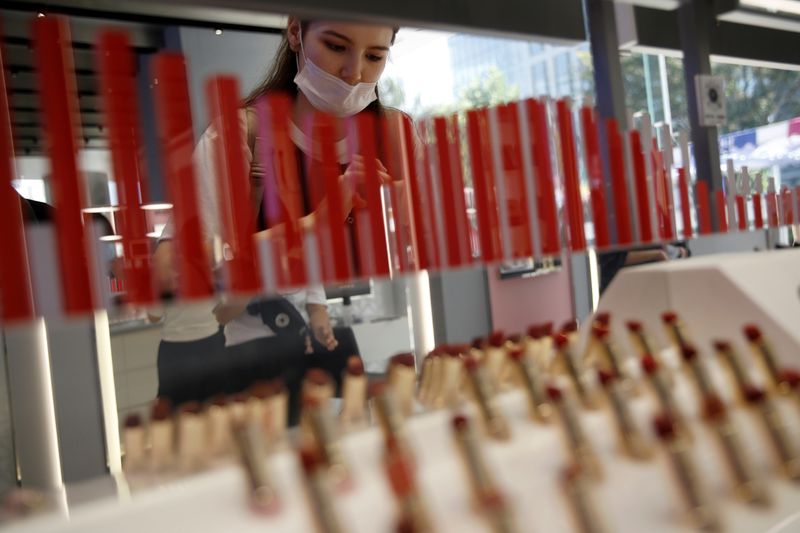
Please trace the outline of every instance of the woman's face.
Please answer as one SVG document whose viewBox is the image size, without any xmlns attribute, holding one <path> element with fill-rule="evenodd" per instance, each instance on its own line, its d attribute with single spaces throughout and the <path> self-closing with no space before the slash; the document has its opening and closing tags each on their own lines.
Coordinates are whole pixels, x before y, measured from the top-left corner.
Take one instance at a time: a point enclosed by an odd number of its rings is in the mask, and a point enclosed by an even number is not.
<svg viewBox="0 0 800 533">
<path fill-rule="evenodd" d="M 378 81 L 385 67 L 393 36 L 392 27 L 329 21 L 315 21 L 308 24 L 302 34 L 302 49 L 311 61 L 326 72 L 337 77 L 351 85 L 355 85 L 361 82 L 369 83 Z M 288 28 L 288 37 L 291 50 L 298 52 L 299 68 L 303 69 L 305 61 L 300 46 L 300 22 L 296 19 L 290 18 Z"/>
</svg>

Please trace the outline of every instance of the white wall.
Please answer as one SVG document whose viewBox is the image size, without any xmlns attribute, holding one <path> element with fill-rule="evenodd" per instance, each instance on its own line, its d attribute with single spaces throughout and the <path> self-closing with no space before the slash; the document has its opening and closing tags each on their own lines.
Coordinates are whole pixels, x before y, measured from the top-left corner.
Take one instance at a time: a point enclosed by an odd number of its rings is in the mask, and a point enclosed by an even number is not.
<svg viewBox="0 0 800 533">
<path fill-rule="evenodd" d="M 281 39 L 280 35 L 276 34 L 245 32 L 225 30 L 221 35 L 215 35 L 214 29 L 206 28 L 180 28 L 180 35 L 182 51 L 186 57 L 195 136 L 198 137 L 206 128 L 208 124 L 205 85 L 207 79 L 216 74 L 232 74 L 238 77 L 242 96 L 246 95 L 263 78 L 272 62 Z"/>
</svg>

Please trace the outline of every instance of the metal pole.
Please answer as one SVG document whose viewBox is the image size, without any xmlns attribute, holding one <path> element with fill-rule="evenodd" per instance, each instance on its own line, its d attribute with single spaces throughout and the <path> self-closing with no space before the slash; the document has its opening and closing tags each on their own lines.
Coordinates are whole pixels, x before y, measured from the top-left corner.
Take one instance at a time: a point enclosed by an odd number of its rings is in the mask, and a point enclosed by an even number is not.
<svg viewBox="0 0 800 533">
<path fill-rule="evenodd" d="M 696 179 L 706 181 L 710 191 L 720 189 L 722 185 L 718 140 L 716 126 L 700 126 L 698 98 L 695 82 L 696 75 L 711 74 L 710 57 L 710 38 L 715 20 L 712 1 L 708 0 L 683 0 L 678 10 L 679 30 L 684 63 L 685 82 L 696 172 Z M 719 232 L 716 202 L 709 201 L 712 211 L 712 228 Z"/>
</svg>

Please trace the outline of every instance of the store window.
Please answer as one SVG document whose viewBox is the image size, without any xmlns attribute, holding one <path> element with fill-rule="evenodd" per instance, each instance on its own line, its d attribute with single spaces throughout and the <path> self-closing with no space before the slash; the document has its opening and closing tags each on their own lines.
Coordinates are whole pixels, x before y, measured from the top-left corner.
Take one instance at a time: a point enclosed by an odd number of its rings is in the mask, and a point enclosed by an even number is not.
<svg viewBox="0 0 800 533">
<path fill-rule="evenodd" d="M 383 101 L 418 117 L 446 113 L 523 98 L 543 96 L 561 97 L 569 96 L 577 101 L 593 93 L 593 83 L 588 43 L 566 46 L 558 46 L 537 42 L 403 28 L 399 33 L 380 87 Z"/>
<path fill-rule="evenodd" d="M 776 187 L 800 185 L 800 71 L 714 62 L 711 73 L 724 77 L 727 111 L 727 123 L 719 128 L 720 158 L 721 169 L 725 169 L 728 158 L 733 161 L 738 172 L 745 165 L 753 178 L 759 175 L 766 185 L 769 178 L 774 178 Z M 663 122 L 670 123 L 674 132 L 689 129 L 687 101 L 682 61 L 677 58 L 644 54 L 632 54 L 622 58 L 622 67 L 625 84 L 626 100 L 632 111 L 647 111 L 656 123 Z"/>
</svg>

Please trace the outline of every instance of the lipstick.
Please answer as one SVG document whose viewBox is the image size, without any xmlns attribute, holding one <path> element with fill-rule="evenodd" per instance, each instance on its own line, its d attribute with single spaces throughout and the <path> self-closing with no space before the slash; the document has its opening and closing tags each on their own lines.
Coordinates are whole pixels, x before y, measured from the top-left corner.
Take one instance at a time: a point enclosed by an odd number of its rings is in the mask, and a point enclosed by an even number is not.
<svg viewBox="0 0 800 533">
<path fill-rule="evenodd" d="M 655 358 L 661 366 L 665 376 L 668 380 L 669 385 L 673 386 L 673 379 L 672 372 L 662 364 L 664 363 L 658 355 L 658 351 L 654 350 L 654 346 L 650 337 L 647 333 L 642 323 L 638 321 L 627 321 L 626 326 L 629 333 L 631 342 L 634 346 L 639 356 L 649 354 Z"/>
<path fill-rule="evenodd" d="M 279 506 L 279 500 L 267 466 L 267 449 L 260 427 L 256 423 L 240 420 L 232 424 L 232 432 L 239 458 L 245 472 L 248 496 L 251 507 L 258 512 L 269 513 L 276 511 Z"/>
<path fill-rule="evenodd" d="M 536 363 L 529 353 L 520 349 L 510 351 L 510 358 L 514 365 L 518 379 L 522 385 L 527 396 L 531 415 L 540 422 L 548 422 L 552 414 L 552 407 L 546 394 L 545 388 L 541 373 Z"/>
<path fill-rule="evenodd" d="M 550 322 L 542 324 L 533 325 L 528 328 L 528 334 L 523 343 L 525 348 L 533 358 L 533 361 L 541 368 L 547 368 L 551 365 L 553 356 L 552 347 L 553 324 Z"/>
<path fill-rule="evenodd" d="M 683 345 L 688 344 L 688 339 L 683 326 L 679 320 L 677 314 L 672 311 L 669 311 L 662 313 L 661 318 L 668 336 L 676 349 L 680 350 Z"/>
<path fill-rule="evenodd" d="M 180 406 L 177 423 L 178 460 L 180 469 L 185 472 L 199 469 L 204 465 L 206 450 L 206 429 L 199 402 L 188 402 Z"/>
<path fill-rule="evenodd" d="M 573 352 L 567 336 L 563 332 L 555 335 L 553 339 L 555 346 L 559 364 L 565 369 L 571 380 L 581 402 L 584 407 L 591 408 L 595 406 L 592 396 L 586 388 L 583 381 L 582 372 L 575 360 Z"/>
<path fill-rule="evenodd" d="M 510 438 L 510 430 L 507 421 L 495 406 L 492 399 L 493 391 L 485 368 L 481 363 L 470 357 L 464 358 L 464 364 L 469 380 L 474 398 L 478 405 L 482 420 L 489 435 L 496 439 L 505 440 Z"/>
<path fill-rule="evenodd" d="M 770 344 L 767 342 L 758 326 L 751 324 L 743 328 L 744 334 L 756 359 L 760 364 L 764 370 L 771 388 L 782 393 L 788 392 L 788 387 L 784 385 L 780 382 L 780 370 L 776 356 Z"/>
<path fill-rule="evenodd" d="M 678 407 L 672 392 L 671 387 L 663 370 L 655 358 L 649 354 L 645 354 L 641 360 L 641 366 L 650 383 L 654 390 L 662 411 L 668 415 L 670 419 L 679 429 L 681 433 L 691 439 L 691 433 L 689 428 L 681 411 Z"/>
<path fill-rule="evenodd" d="M 795 399 L 800 400 L 800 371 L 792 368 L 784 368 L 780 373 L 780 382 L 787 388 L 790 393 L 794 395 Z"/>
<path fill-rule="evenodd" d="M 700 398 L 707 396 L 714 393 L 713 385 L 707 370 L 693 345 L 685 344 L 680 348 L 682 357 L 689 367 Z"/>
<path fill-rule="evenodd" d="M 751 383 L 748 370 L 741 358 L 739 353 L 733 348 L 729 342 L 720 340 L 713 341 L 714 349 L 723 361 L 725 366 L 737 392 L 737 396 L 744 402 L 744 395 L 747 388 Z"/>
<path fill-rule="evenodd" d="M 442 385 L 443 371 L 443 356 L 441 347 L 438 347 L 429 353 L 426 359 L 430 359 L 427 382 L 425 388 L 420 390 L 421 395 L 420 400 L 430 407 L 438 407 L 437 403 L 439 398 Z"/>
<path fill-rule="evenodd" d="M 669 464 L 689 512 L 689 516 L 694 525 L 700 529 L 716 531 L 721 530 L 721 523 L 717 512 L 711 502 L 706 489 L 701 482 L 696 466 L 693 459 L 688 441 L 678 432 L 673 420 L 666 414 L 662 414 L 655 417 L 653 424 L 655 431 L 668 455 Z"/>
<path fill-rule="evenodd" d="M 635 459 L 647 459 L 652 456 L 652 452 L 638 427 L 630 410 L 628 402 L 616 376 L 607 371 L 600 369 L 598 373 L 598 379 L 606 392 L 609 400 L 623 451 Z"/>
<path fill-rule="evenodd" d="M 600 517 L 591 495 L 590 481 L 578 466 L 573 465 L 564 469 L 562 476 L 562 487 L 570 504 L 574 522 L 581 533 L 603 533 L 607 531 Z"/>
<path fill-rule="evenodd" d="M 639 354 L 650 354 L 655 353 L 641 323 L 637 321 L 626 321 L 626 327 L 630 335 L 631 341 Z"/>
<path fill-rule="evenodd" d="M 395 393 L 399 407 L 404 416 L 408 417 L 412 414 L 414 406 L 414 398 L 416 386 L 416 379 L 415 362 L 413 354 L 408 353 L 394 355 L 390 360 L 389 367 L 389 382 L 395 391 Z"/>
<path fill-rule="evenodd" d="M 398 445 L 405 446 L 405 438 L 402 428 L 403 418 L 404 418 L 397 405 L 394 389 L 384 382 L 374 383 L 374 385 L 371 389 L 372 402 L 386 442 L 392 442 Z"/>
<path fill-rule="evenodd" d="M 337 441 L 330 412 L 327 406 L 321 403 L 319 399 L 313 396 L 304 396 L 303 401 L 302 424 L 304 430 L 301 436 L 301 442 L 308 445 L 312 445 L 318 449 L 322 459 L 328 467 L 328 472 L 331 480 L 336 487 L 346 488 L 350 486 L 351 480 L 350 472 Z"/>
<path fill-rule="evenodd" d="M 299 457 L 304 475 L 306 492 L 311 510 L 319 533 L 343 533 L 344 531 L 336 511 L 334 501 L 325 471 L 325 461 L 318 449 L 311 447 L 302 447 L 299 451 Z"/>
<path fill-rule="evenodd" d="M 566 440 L 574 461 L 584 471 L 595 479 L 602 479 L 602 468 L 582 427 L 578 413 L 570 397 L 562 392 L 560 388 L 550 385 L 546 390 L 551 403 L 557 411 Z"/>
<path fill-rule="evenodd" d="M 432 380 L 433 364 L 433 353 L 428 353 L 424 359 L 420 379 L 419 381 L 418 396 L 419 401 L 424 405 L 428 405 L 429 403 L 430 392 Z"/>
<path fill-rule="evenodd" d="M 464 366 L 461 359 L 468 356 L 471 348 L 467 345 L 455 345 L 447 347 L 447 351 L 442 353 L 442 360 L 441 383 L 438 400 L 437 404 L 442 407 L 455 407 L 460 401 L 461 390 L 464 374 Z"/>
<path fill-rule="evenodd" d="M 174 459 L 174 427 L 172 419 L 172 407 L 171 402 L 167 399 L 162 397 L 156 399 L 152 407 L 149 427 L 150 441 L 150 462 L 151 468 L 157 471 L 171 467 Z"/>
<path fill-rule="evenodd" d="M 384 468 L 391 488 L 395 496 L 398 508 L 397 531 L 413 533 L 427 533 L 432 531 L 429 515 L 417 487 L 414 462 L 406 447 L 400 446 L 393 440 L 387 440 L 384 458 Z"/>
<path fill-rule="evenodd" d="M 256 422 L 263 430 L 269 444 L 273 446 L 285 436 L 288 414 L 288 397 L 281 377 L 270 381 L 261 381 L 254 384 L 249 391 L 250 395 L 246 403 L 247 415 L 251 421 Z"/>
<path fill-rule="evenodd" d="M 763 390 L 749 385 L 745 392 L 745 398 L 748 404 L 759 413 L 764 428 L 771 442 L 778 461 L 786 475 L 793 480 L 800 480 L 800 453 L 798 453 L 797 444 L 788 434 L 784 420 L 773 401 Z"/>
<path fill-rule="evenodd" d="M 511 516 L 501 492 L 493 480 L 480 449 L 477 436 L 473 430 L 469 421 L 464 415 L 456 415 L 452 421 L 453 428 L 458 447 L 463 460 L 472 490 L 473 502 L 488 520 L 493 531 L 499 533 L 511 532 L 515 530 L 511 521 Z"/>
<path fill-rule="evenodd" d="M 231 440 L 231 424 L 229 412 L 226 408 L 227 401 L 225 396 L 221 394 L 212 398 L 206 410 L 208 447 L 210 456 L 217 457 L 224 455 L 230 451 L 232 443 Z"/>
<path fill-rule="evenodd" d="M 740 441 L 736 429 L 728 415 L 725 405 L 717 395 L 711 394 L 705 397 L 703 404 L 703 416 L 715 433 L 718 442 L 723 451 L 737 493 L 744 501 L 760 505 L 769 505 L 770 497 L 763 480 L 759 479 L 751 461 Z"/>
<path fill-rule="evenodd" d="M 622 362 L 616 351 L 611 346 L 609 340 L 610 330 L 604 327 L 597 325 L 593 325 L 591 331 L 592 337 L 600 348 L 600 352 L 603 356 L 603 360 L 600 366 L 604 366 L 608 370 L 617 375 L 622 375 Z"/>
<path fill-rule="evenodd" d="M 125 418 L 122 441 L 124 452 L 124 461 L 123 465 L 126 472 L 133 472 L 137 471 L 145 464 L 146 454 L 146 433 L 141 418 L 138 414 L 131 414 Z"/>
<path fill-rule="evenodd" d="M 495 331 L 488 338 L 484 351 L 484 359 L 482 363 L 488 378 L 495 387 L 499 388 L 502 382 L 502 376 L 507 360 L 505 344 L 505 334 L 501 331 Z"/>
<path fill-rule="evenodd" d="M 334 395 L 335 389 L 333 381 L 330 375 L 326 372 L 317 368 L 311 368 L 306 372 L 302 386 L 302 392 L 303 398 L 309 398 L 313 399 L 318 407 L 327 410 L 330 404 L 330 400 Z"/>
<path fill-rule="evenodd" d="M 347 366 L 344 372 L 342 388 L 342 407 L 340 415 L 340 419 L 343 427 L 349 429 L 360 427 L 366 425 L 366 408 L 367 386 L 367 378 L 364 372 L 364 367 L 363 362 L 359 356 L 350 356 L 347 361 Z"/>
<path fill-rule="evenodd" d="M 581 363 L 588 366 L 595 366 L 597 359 L 603 356 L 598 354 L 603 350 L 594 335 L 590 335 L 587 343 L 581 356 Z M 606 312 L 596 312 L 592 317 L 590 323 L 592 331 L 596 328 L 603 330 L 608 330 L 610 323 L 610 313 Z M 574 325 L 577 332 L 577 321 L 569 321 L 561 331 L 565 331 Z M 577 335 L 570 335 L 570 341 L 577 341 Z"/>
</svg>

